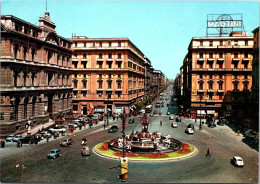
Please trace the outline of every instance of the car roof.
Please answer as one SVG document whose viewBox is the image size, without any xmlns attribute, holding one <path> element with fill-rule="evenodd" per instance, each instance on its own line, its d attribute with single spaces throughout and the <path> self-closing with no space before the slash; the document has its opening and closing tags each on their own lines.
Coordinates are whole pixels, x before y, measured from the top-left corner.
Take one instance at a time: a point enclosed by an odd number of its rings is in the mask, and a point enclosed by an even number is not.
<svg viewBox="0 0 260 184">
<path fill-rule="evenodd" d="M 242 159 L 242 158 L 238 156 L 234 156 L 235 159 Z"/>
<path fill-rule="evenodd" d="M 52 149 L 54 150 L 50 150 L 53 151 L 59 151 L 59 149 Z"/>
</svg>

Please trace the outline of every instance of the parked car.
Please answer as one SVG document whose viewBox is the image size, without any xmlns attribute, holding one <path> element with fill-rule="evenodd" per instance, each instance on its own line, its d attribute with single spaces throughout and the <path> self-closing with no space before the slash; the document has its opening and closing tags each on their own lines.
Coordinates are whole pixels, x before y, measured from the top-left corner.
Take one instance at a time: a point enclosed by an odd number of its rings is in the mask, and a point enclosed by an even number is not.
<svg viewBox="0 0 260 184">
<path fill-rule="evenodd" d="M 89 156 L 90 154 L 90 150 L 88 146 L 87 145 L 83 145 L 85 146 L 82 146 L 81 155 L 84 156 Z"/>
<path fill-rule="evenodd" d="M 154 110 L 153 114 L 157 114 L 159 112 L 156 110 Z"/>
<path fill-rule="evenodd" d="M 47 131 L 43 131 L 39 133 L 41 134 L 41 136 L 45 138 L 48 136 L 50 137 L 51 135 L 51 133 Z"/>
<path fill-rule="evenodd" d="M 118 131 L 118 127 L 115 125 L 111 126 L 108 130 L 108 134 L 109 133 L 117 132 Z"/>
<path fill-rule="evenodd" d="M 226 124 L 222 121 L 220 119 L 217 123 L 217 125 L 224 126 Z"/>
<path fill-rule="evenodd" d="M 180 117 L 176 117 L 176 122 L 181 122 L 181 118 Z"/>
<path fill-rule="evenodd" d="M 58 157 L 62 155 L 62 152 L 58 149 L 54 149 L 52 150 L 51 150 L 47 157 L 50 158 L 56 159 L 54 158 Z"/>
<path fill-rule="evenodd" d="M 31 139 L 32 139 L 32 136 L 26 136 L 25 138 L 24 136 L 22 140 L 21 138 L 22 143 L 25 144 L 29 144 Z"/>
<path fill-rule="evenodd" d="M 167 115 L 170 115 L 170 112 L 168 110 Z"/>
<path fill-rule="evenodd" d="M 173 120 L 174 118 L 173 114 L 172 116 L 171 114 L 169 117 L 169 120 Z"/>
<path fill-rule="evenodd" d="M 74 143 L 75 142 L 71 139 L 67 139 L 63 140 L 60 144 L 60 146 L 65 147 L 70 146 L 68 145 L 73 145 Z"/>
<path fill-rule="evenodd" d="M 12 142 L 14 137 L 16 136 L 14 135 L 8 135 L 7 139 L 6 137 L 6 142 Z"/>
<path fill-rule="evenodd" d="M 231 163 L 235 165 L 236 166 L 243 167 L 244 165 L 243 159 L 241 157 L 235 156 L 232 158 L 231 159 Z"/>
<path fill-rule="evenodd" d="M 54 133 L 57 132 L 65 132 L 68 130 L 65 128 L 53 127 L 55 128 L 51 128 L 48 130 Z"/>
<path fill-rule="evenodd" d="M 133 124 L 134 123 L 134 119 L 132 117 L 130 120 L 129 118 L 128 124 Z"/>
<path fill-rule="evenodd" d="M 174 121 L 174 122 L 171 123 L 171 127 L 176 128 L 178 127 L 178 123 Z"/>
<path fill-rule="evenodd" d="M 15 135 L 12 141 L 15 142 L 17 142 L 23 138 L 22 135 Z"/>
</svg>

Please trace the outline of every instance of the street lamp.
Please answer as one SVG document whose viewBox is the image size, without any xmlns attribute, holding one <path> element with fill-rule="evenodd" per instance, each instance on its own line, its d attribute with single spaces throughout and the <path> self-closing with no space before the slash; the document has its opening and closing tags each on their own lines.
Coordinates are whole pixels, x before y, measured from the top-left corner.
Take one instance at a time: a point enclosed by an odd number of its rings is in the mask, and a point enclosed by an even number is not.
<svg viewBox="0 0 260 184">
<path fill-rule="evenodd" d="M 123 107 L 123 116 L 122 121 L 123 127 L 122 125 L 123 130 L 122 130 L 123 144 L 123 157 L 124 159 L 125 147 L 125 131 L 126 123 L 127 115 L 125 111 L 125 107 Z"/>
</svg>

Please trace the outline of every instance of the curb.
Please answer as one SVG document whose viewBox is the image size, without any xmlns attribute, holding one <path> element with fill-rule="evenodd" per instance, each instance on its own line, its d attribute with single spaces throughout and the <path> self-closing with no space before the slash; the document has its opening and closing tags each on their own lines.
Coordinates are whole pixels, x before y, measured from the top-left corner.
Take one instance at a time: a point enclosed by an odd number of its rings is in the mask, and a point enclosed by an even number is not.
<svg viewBox="0 0 260 184">
<path fill-rule="evenodd" d="M 176 161 L 188 158 L 193 156 L 197 154 L 198 153 L 198 149 L 192 145 L 194 147 L 194 151 L 191 153 L 187 155 L 171 158 L 157 159 L 136 159 L 128 157 L 128 160 L 141 162 L 159 162 L 172 161 Z M 99 156 L 104 157 L 102 158 L 113 159 L 120 159 L 121 157 L 112 156 L 103 154 L 99 152 L 96 148 L 97 144 L 92 150 L 93 152 Z M 191 145 L 190 143 L 189 145 Z"/>
</svg>

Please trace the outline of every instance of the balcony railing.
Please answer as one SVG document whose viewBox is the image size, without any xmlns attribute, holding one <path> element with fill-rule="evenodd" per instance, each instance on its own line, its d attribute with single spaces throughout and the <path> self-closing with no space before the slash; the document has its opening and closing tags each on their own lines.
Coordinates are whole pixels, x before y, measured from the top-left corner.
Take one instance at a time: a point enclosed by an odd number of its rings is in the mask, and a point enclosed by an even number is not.
<svg viewBox="0 0 260 184">
<path fill-rule="evenodd" d="M 197 92 L 200 93 L 204 93 L 206 91 L 203 89 L 198 89 Z"/>
<path fill-rule="evenodd" d="M 219 89 L 218 88 L 217 93 L 224 93 L 224 90 L 223 89 Z"/>
<path fill-rule="evenodd" d="M 214 62 L 215 60 L 215 58 L 207 58 L 207 61 L 210 62 Z"/>
<path fill-rule="evenodd" d="M 214 89 L 208 89 L 207 92 L 210 93 L 214 93 Z"/>
<path fill-rule="evenodd" d="M 232 61 L 235 62 L 239 62 L 240 60 L 239 56 L 238 58 L 232 58 Z"/>
<path fill-rule="evenodd" d="M 197 62 L 204 62 L 205 60 L 205 58 L 199 58 L 198 57 Z"/>
</svg>

